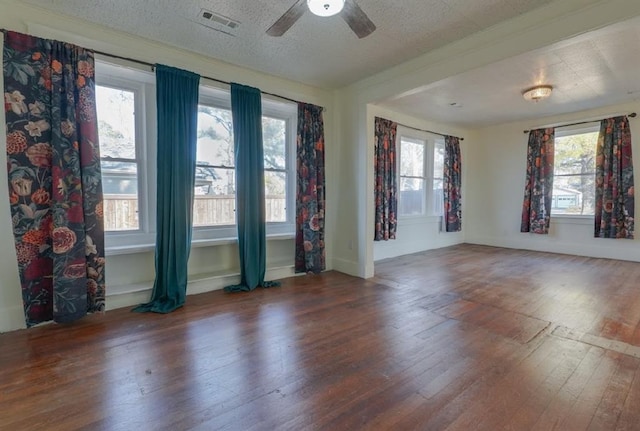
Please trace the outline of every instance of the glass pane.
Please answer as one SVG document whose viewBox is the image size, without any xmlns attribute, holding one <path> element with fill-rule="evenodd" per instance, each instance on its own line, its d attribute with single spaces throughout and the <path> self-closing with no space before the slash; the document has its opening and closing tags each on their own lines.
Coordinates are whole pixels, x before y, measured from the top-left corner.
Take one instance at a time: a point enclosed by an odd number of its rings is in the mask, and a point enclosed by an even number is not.
<svg viewBox="0 0 640 431">
<path fill-rule="evenodd" d="M 440 144 L 436 144 L 434 150 L 434 167 L 433 178 L 443 178 L 444 162 L 444 156 L 445 152 L 444 145 Z"/>
<path fill-rule="evenodd" d="M 443 178 L 435 178 L 433 182 L 433 214 L 439 216 L 444 214 L 443 202 L 444 198 L 443 191 Z"/>
<path fill-rule="evenodd" d="M 555 140 L 554 175 L 567 174 L 583 174 L 587 173 L 591 174 L 595 172 L 595 157 L 598 134 L 598 132 L 593 132 L 556 138 Z"/>
<path fill-rule="evenodd" d="M 555 142 L 554 167 L 554 182 L 553 197 L 551 213 L 556 214 L 581 215 L 592 215 L 594 211 L 595 189 L 595 157 L 598 132 L 591 132 L 556 138 Z"/>
<path fill-rule="evenodd" d="M 554 177 L 554 182 L 552 206 L 551 214 L 584 215 L 594 215 L 595 191 L 595 175 L 589 174 L 587 175 L 581 175 Z"/>
<path fill-rule="evenodd" d="M 196 175 L 194 204 L 193 215 L 193 226 L 210 226 L 235 225 L 235 173 L 234 169 L 217 168 L 198 168 L 200 173 Z"/>
<path fill-rule="evenodd" d="M 424 177 L 424 144 L 401 140 L 400 175 L 405 176 L 409 176 Z"/>
<path fill-rule="evenodd" d="M 262 122 L 263 127 L 264 159 L 264 165 L 265 169 L 286 169 L 286 121 L 281 119 L 276 119 L 267 117 L 263 117 Z"/>
<path fill-rule="evenodd" d="M 412 178 L 400 178 L 400 185 L 399 215 L 419 215 L 424 213 L 424 201 L 425 197 L 424 184 L 424 180 Z"/>
<path fill-rule="evenodd" d="M 265 172 L 265 194 L 266 222 L 286 222 L 286 172 Z"/>
<path fill-rule="evenodd" d="M 134 159 L 136 158 L 135 146 L 135 113 L 134 92 L 100 86 L 96 85 L 96 105 L 98 121 L 98 129 L 101 157 L 108 157 Z"/>
<path fill-rule="evenodd" d="M 105 231 L 112 231 L 135 230 L 139 229 L 138 205 L 139 205 L 138 196 L 137 163 L 121 162 L 111 162 L 103 160 L 101 163 L 104 199 L 104 215 Z"/>
<path fill-rule="evenodd" d="M 207 106 L 199 105 L 198 110 L 198 128 L 197 151 L 196 159 L 198 164 L 224 166 L 233 167 L 235 162 L 234 157 L 234 151 L 232 118 L 230 110 Z"/>
</svg>

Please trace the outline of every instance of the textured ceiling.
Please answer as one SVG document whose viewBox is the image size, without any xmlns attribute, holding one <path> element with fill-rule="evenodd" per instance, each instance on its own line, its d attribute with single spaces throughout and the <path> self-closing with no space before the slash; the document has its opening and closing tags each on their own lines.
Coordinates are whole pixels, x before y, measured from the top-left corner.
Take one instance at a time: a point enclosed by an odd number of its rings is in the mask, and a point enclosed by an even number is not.
<svg viewBox="0 0 640 431">
<path fill-rule="evenodd" d="M 356 0 L 377 27 L 377 31 L 363 39 L 358 39 L 340 17 L 319 18 L 308 12 L 281 38 L 268 37 L 265 32 L 296 0 L 136 0 L 25 0 L 32 4 L 101 24 L 105 26 L 223 60 L 229 63 L 325 88 L 338 88 L 354 82 L 424 53 L 550 2 L 552 0 L 404 0 L 397 2 L 385 0 Z M 215 30 L 198 17 L 203 8 L 236 20 L 241 23 L 230 35 Z"/>
<path fill-rule="evenodd" d="M 602 107 L 640 99 L 640 18 L 635 18 L 542 49 L 527 53 L 433 83 L 423 90 L 405 97 L 400 97 L 380 102 L 382 106 L 419 118 L 472 127 L 530 119 Z M 525 101 L 521 95 L 522 90 L 537 84 L 549 84 L 555 87 L 550 98 L 536 103 Z"/>
<path fill-rule="evenodd" d="M 28 3 L 104 25 L 111 28 L 165 43 L 244 67 L 324 88 L 340 88 L 459 39 L 544 5 L 553 0 L 404 0 L 397 2 L 382 0 L 355 0 L 377 26 L 375 33 L 358 40 L 341 17 L 318 18 L 307 11 L 282 38 L 270 37 L 264 33 L 296 0 L 41 0 L 23 0 Z M 573 112 L 640 99 L 640 17 L 545 48 L 527 53 L 436 82 L 410 95 L 379 101 L 381 106 L 416 117 L 462 126 L 475 127 Z M 201 19 L 199 15 L 203 8 L 239 21 L 239 26 L 228 34 L 218 31 L 221 27 Z M 537 103 L 527 102 L 520 96 L 523 89 L 541 83 L 553 85 L 555 89 L 550 99 Z"/>
</svg>

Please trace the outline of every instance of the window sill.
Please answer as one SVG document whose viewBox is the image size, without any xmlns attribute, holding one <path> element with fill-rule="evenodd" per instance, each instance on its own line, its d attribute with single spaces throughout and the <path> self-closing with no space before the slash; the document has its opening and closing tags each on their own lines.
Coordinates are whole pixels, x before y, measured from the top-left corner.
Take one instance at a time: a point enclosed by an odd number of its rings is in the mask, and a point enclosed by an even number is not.
<svg viewBox="0 0 640 431">
<path fill-rule="evenodd" d="M 125 246 L 118 246 L 110 247 L 105 250 L 105 255 L 107 256 L 136 254 L 149 252 L 155 250 L 155 244 L 139 244 L 141 245 Z M 208 239 L 192 240 L 192 248 L 211 247 L 237 243 L 237 237 L 229 237 L 227 238 Z M 295 233 L 286 233 L 284 234 L 272 234 L 266 236 L 267 241 L 274 241 L 295 239 Z"/>
<path fill-rule="evenodd" d="M 551 215 L 551 224 L 562 224 L 585 225 L 593 225 L 594 221 L 594 215 Z"/>
<path fill-rule="evenodd" d="M 429 223 L 440 223 L 442 218 L 441 216 L 429 215 L 418 215 L 414 216 L 403 216 L 398 219 L 398 225 L 413 225 Z"/>
</svg>

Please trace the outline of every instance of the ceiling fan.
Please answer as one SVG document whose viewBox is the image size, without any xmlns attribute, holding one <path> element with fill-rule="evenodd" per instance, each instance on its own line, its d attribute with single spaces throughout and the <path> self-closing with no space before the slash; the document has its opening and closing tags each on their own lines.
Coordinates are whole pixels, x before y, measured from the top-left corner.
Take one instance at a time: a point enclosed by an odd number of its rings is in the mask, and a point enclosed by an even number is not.
<svg viewBox="0 0 640 431">
<path fill-rule="evenodd" d="M 338 14 L 344 19 L 354 33 L 360 38 L 364 38 L 373 32 L 376 28 L 375 24 L 371 21 L 365 13 L 357 4 L 354 0 L 297 0 L 295 4 L 280 17 L 266 32 L 269 36 L 279 37 L 289 30 L 298 20 L 308 8 L 313 13 L 320 16 L 330 16 Z"/>
</svg>

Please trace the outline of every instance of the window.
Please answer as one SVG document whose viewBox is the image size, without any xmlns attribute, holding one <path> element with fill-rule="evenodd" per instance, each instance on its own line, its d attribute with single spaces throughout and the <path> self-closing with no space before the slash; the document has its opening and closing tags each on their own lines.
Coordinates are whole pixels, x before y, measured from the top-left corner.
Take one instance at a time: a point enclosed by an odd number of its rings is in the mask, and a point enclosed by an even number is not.
<svg viewBox="0 0 640 431">
<path fill-rule="evenodd" d="M 138 215 L 139 198 L 138 175 L 140 161 L 136 156 L 135 109 L 135 92 L 130 90 L 96 85 L 96 98 L 103 183 L 104 205 L 104 222 L 106 231 L 138 230 L 140 226 Z"/>
<path fill-rule="evenodd" d="M 443 178 L 444 156 L 444 141 L 440 139 L 427 139 L 426 134 L 412 133 L 403 130 L 400 135 L 399 168 L 399 193 L 398 212 L 399 216 L 423 216 L 428 215 L 439 216 L 443 215 Z"/>
<path fill-rule="evenodd" d="M 203 87 L 201 91 L 198 118 L 198 132 L 194 211 L 194 239 L 202 239 L 232 237 L 236 237 L 235 196 L 235 165 L 232 117 L 228 92 Z M 293 233 L 293 190 L 294 146 L 296 106 L 263 99 L 263 116 L 262 121 L 265 179 L 265 211 L 268 234 L 285 233 Z"/>
<path fill-rule="evenodd" d="M 232 119 L 230 110 L 201 104 L 198 109 L 198 131 L 193 222 L 194 227 L 207 226 L 222 226 L 235 224 L 235 167 Z"/>
<path fill-rule="evenodd" d="M 287 222 L 287 197 L 288 193 L 287 188 L 289 173 L 287 167 L 287 119 L 275 118 L 263 116 L 263 130 L 265 181 L 265 197 L 266 221 L 269 223 L 282 223 Z"/>
<path fill-rule="evenodd" d="M 434 148 L 433 178 L 432 197 L 433 210 L 431 214 L 439 216 L 444 215 L 444 193 L 443 189 L 444 169 L 444 165 L 445 147 L 443 138 L 435 141 Z"/>
<path fill-rule="evenodd" d="M 425 175 L 425 150 L 426 142 L 418 139 L 413 139 L 401 136 L 400 155 L 400 174 L 399 215 L 411 216 L 412 215 L 421 215 L 425 213 L 425 184 L 426 180 Z"/>
<path fill-rule="evenodd" d="M 598 128 L 596 127 L 574 129 L 566 131 L 557 130 L 555 141 L 553 195 L 551 215 L 593 215 L 595 204 L 595 158 L 598 135 Z"/>
<path fill-rule="evenodd" d="M 105 205 L 106 248 L 148 247 L 155 243 L 156 185 L 156 132 L 155 77 L 152 73 L 96 61 L 96 96 Z M 226 90 L 201 86 L 198 114 L 198 130 L 193 222 L 194 226 L 193 239 L 199 241 L 236 237 L 235 216 L 235 167 L 230 95 Z M 295 143 L 297 108 L 295 104 L 262 98 L 263 136 L 265 164 L 265 187 L 267 234 L 290 234 L 294 232 L 295 164 Z"/>
<path fill-rule="evenodd" d="M 153 86 L 154 78 L 152 73 L 131 69 L 96 61 L 96 103 L 103 183 L 104 203 L 105 240 L 107 248 L 136 246 L 153 244 L 155 240 L 155 217 L 150 217 L 150 209 L 155 209 L 155 146 L 148 146 L 147 142 L 155 142 L 155 121 L 148 121 L 149 117 L 155 119 L 155 92 Z"/>
</svg>

